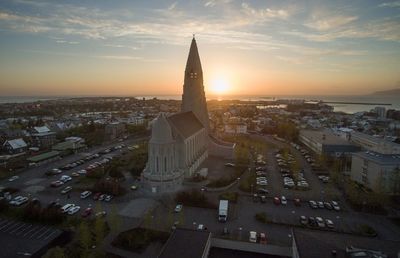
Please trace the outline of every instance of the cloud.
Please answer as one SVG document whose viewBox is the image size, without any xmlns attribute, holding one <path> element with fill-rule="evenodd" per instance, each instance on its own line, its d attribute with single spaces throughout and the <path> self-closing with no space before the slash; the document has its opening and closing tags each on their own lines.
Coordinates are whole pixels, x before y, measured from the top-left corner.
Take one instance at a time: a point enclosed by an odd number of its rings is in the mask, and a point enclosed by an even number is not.
<svg viewBox="0 0 400 258">
<path fill-rule="evenodd" d="M 274 9 L 266 8 L 256 9 L 252 7 L 248 4 L 246 3 L 242 3 L 241 7 L 244 12 L 250 16 L 256 18 L 263 20 L 268 20 L 272 18 L 285 19 L 289 18 L 289 13 L 287 10 L 281 9 Z"/>
<path fill-rule="evenodd" d="M 93 57 L 103 59 L 122 60 L 140 60 L 144 58 L 140 57 L 132 56 L 120 55 L 100 55 L 96 56 Z"/>
<path fill-rule="evenodd" d="M 400 7 L 400 1 L 396 1 L 392 2 L 386 2 L 379 5 L 377 6 L 382 7 L 396 8 Z"/>
<path fill-rule="evenodd" d="M 310 28 L 313 29 L 320 31 L 325 31 L 339 28 L 352 22 L 358 19 L 358 18 L 359 17 L 355 16 L 335 15 L 337 16 L 323 17 L 316 17 L 314 16 L 311 21 L 304 25 Z"/>
</svg>

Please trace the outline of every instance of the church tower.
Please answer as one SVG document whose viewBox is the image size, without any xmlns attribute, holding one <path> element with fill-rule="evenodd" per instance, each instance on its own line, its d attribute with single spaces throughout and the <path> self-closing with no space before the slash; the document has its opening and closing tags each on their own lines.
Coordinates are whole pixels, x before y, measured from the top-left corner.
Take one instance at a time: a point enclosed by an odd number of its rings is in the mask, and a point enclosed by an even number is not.
<svg viewBox="0 0 400 258">
<path fill-rule="evenodd" d="M 192 111 L 201 122 L 205 128 L 207 133 L 209 132 L 209 120 L 206 101 L 204 88 L 203 81 L 203 73 L 199 55 L 195 38 L 193 36 L 187 61 L 185 72 L 183 90 L 181 111 L 184 112 L 188 111 Z"/>
</svg>

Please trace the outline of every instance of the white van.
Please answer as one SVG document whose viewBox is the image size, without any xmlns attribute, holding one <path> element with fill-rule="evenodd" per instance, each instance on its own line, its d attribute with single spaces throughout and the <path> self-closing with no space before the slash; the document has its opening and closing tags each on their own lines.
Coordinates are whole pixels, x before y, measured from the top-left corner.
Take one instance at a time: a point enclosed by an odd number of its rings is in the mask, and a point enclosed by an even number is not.
<svg viewBox="0 0 400 258">
<path fill-rule="evenodd" d="M 68 204 L 64 205 L 61 209 L 61 212 L 64 213 L 68 212 L 71 208 L 75 206 L 75 204 Z"/>
<path fill-rule="evenodd" d="M 81 193 L 81 198 L 84 199 L 91 195 L 93 193 L 90 191 L 85 191 Z"/>
</svg>

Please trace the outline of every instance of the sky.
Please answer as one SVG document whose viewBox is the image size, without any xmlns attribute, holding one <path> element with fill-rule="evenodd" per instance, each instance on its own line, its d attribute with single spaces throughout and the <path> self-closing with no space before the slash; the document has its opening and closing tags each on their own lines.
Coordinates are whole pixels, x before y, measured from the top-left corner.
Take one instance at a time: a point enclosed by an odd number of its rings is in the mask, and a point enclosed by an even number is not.
<svg viewBox="0 0 400 258">
<path fill-rule="evenodd" d="M 368 94 L 375 91 L 400 87 L 400 1 L 354 0 L 323 1 L 301 0 L 291 1 L 241 0 L 182 0 L 178 1 L 96 0 L 72 0 L 68 1 L 50 0 L 0 0 L 0 96 L 87 95 L 177 95 L 182 93 L 183 76 L 191 39 L 195 35 L 203 68 L 206 95 L 347 95 Z"/>
</svg>

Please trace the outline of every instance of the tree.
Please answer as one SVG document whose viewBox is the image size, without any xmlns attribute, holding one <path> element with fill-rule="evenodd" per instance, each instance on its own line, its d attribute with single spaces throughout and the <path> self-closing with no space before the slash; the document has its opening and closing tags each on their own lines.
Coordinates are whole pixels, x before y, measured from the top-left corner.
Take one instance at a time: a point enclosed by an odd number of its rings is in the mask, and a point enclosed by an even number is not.
<svg viewBox="0 0 400 258">
<path fill-rule="evenodd" d="M 95 226 L 94 230 L 95 236 L 95 241 L 97 246 L 100 245 L 103 240 L 105 236 L 105 222 L 103 218 L 99 216 L 98 216 L 95 221 Z"/>
<path fill-rule="evenodd" d="M 91 245 L 91 233 L 88 225 L 86 221 L 82 221 L 79 227 L 79 242 L 82 249 L 81 257 L 87 257 L 89 249 Z"/>
<path fill-rule="evenodd" d="M 111 232 L 113 232 L 114 233 L 119 231 L 121 225 L 121 221 L 119 215 L 118 217 L 117 211 L 114 203 L 111 208 L 111 211 L 108 217 L 108 220 Z"/>
<path fill-rule="evenodd" d="M 391 181 L 391 187 L 390 191 L 394 194 L 396 194 L 396 195 L 400 193 L 400 168 L 398 165 L 393 171 L 391 174 L 390 183 Z"/>
<path fill-rule="evenodd" d="M 66 253 L 65 255 L 64 249 L 58 246 L 55 247 L 50 249 L 49 249 L 44 256 L 41 257 L 45 258 L 67 258 Z"/>
</svg>

